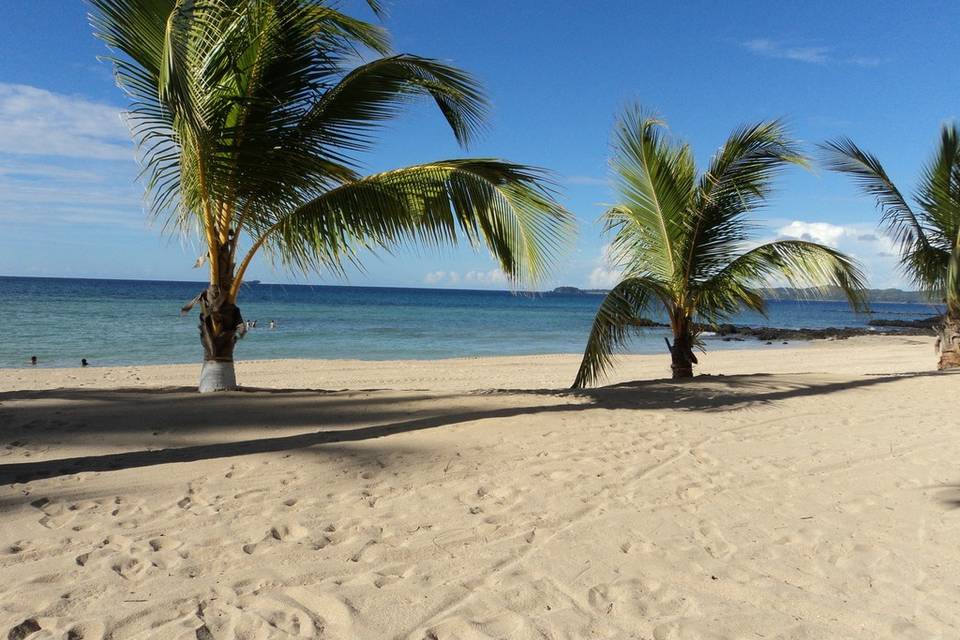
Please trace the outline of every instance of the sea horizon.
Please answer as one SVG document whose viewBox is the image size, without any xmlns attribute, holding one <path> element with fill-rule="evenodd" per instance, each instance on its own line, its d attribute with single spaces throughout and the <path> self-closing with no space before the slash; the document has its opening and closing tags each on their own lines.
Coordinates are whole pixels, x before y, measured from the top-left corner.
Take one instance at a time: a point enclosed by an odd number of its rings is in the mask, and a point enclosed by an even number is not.
<svg viewBox="0 0 960 640">
<path fill-rule="evenodd" d="M 510 289 L 451 287 L 435 287 L 404 285 L 371 285 L 300 283 L 269 282 L 256 279 L 243 280 L 242 286 L 252 286 L 261 285 L 281 287 L 318 287 L 372 289 L 393 289 L 429 291 L 503 292 L 516 295 L 529 294 L 539 294 L 562 295 L 566 294 L 562 289 L 577 290 L 571 295 L 605 295 L 610 289 L 596 288 L 584 288 L 571 285 L 558 285 L 551 289 Z M 75 276 L 31 276 L 0 274 L 0 280 L 53 280 L 76 281 L 96 281 L 130 283 L 190 284 L 205 287 L 209 284 L 207 280 L 188 280 L 157 278 L 134 278 Z M 917 290 L 895 288 L 868 289 L 868 292 L 879 291 L 896 291 L 908 294 L 920 294 Z M 763 298 L 768 301 L 787 300 L 801 302 L 812 301 L 807 299 L 773 296 Z M 927 304 L 918 302 L 890 301 L 883 301 L 884 304 Z M 841 297 L 814 300 L 824 302 L 845 302 Z"/>
</svg>

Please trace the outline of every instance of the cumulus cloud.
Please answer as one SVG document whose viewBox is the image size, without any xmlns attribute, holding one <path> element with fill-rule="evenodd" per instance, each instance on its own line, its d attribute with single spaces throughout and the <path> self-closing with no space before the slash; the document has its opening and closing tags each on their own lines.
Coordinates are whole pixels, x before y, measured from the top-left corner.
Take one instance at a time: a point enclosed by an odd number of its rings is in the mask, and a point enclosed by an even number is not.
<svg viewBox="0 0 960 640">
<path fill-rule="evenodd" d="M 501 269 L 492 269 L 488 271 L 477 271 L 473 270 L 466 273 L 463 279 L 468 283 L 485 285 L 502 284 L 509 282 L 507 275 Z"/>
<path fill-rule="evenodd" d="M 824 222 L 815 222 L 793 221 L 789 224 L 777 230 L 781 236 L 825 244 L 834 248 L 838 247 L 841 239 L 852 234 L 856 237 L 856 233 L 853 229 Z"/>
<path fill-rule="evenodd" d="M 133 160 L 134 154 L 127 127 L 122 121 L 120 108 L 91 101 L 85 98 L 60 94 L 27 85 L 0 83 L 0 153 L 56 157 L 81 158 L 101 160 Z"/>
<path fill-rule="evenodd" d="M 820 243 L 840 250 L 857 259 L 863 266 L 869 278 L 871 287 L 904 287 L 908 286 L 899 273 L 898 247 L 889 237 L 875 233 L 874 228 L 869 225 L 838 225 L 826 222 L 812 222 L 795 220 L 776 230 L 779 238 L 798 239 Z"/>
<path fill-rule="evenodd" d="M 478 270 L 471 270 L 464 273 L 451 270 L 440 270 L 429 272 L 422 278 L 425 284 L 439 286 L 453 286 L 461 284 L 471 287 L 488 288 L 501 287 L 509 283 L 509 277 L 499 269 L 491 269 L 486 271 Z"/>
<path fill-rule="evenodd" d="M 443 281 L 446 276 L 446 272 L 441 270 L 425 273 L 424 279 L 424 283 L 429 284 L 437 284 Z"/>
<path fill-rule="evenodd" d="M 457 284 L 460 280 L 460 276 L 458 272 L 454 271 L 437 270 L 432 272 L 427 273 L 424 277 L 424 283 L 432 285 L 447 284 Z"/>
<path fill-rule="evenodd" d="M 588 282 L 589 288 L 600 289 L 608 289 L 614 287 L 623 277 L 622 269 L 615 265 L 612 258 L 610 245 L 606 244 L 601 249 L 601 253 L 588 277 Z"/>
</svg>

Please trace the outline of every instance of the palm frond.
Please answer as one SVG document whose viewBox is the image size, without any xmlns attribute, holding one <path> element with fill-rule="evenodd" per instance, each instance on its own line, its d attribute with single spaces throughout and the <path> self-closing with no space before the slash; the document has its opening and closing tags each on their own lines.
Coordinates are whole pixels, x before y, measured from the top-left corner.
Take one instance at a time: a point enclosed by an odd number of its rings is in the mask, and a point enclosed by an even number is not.
<svg viewBox="0 0 960 640">
<path fill-rule="evenodd" d="M 659 281 L 643 277 L 622 279 L 605 297 L 601 303 L 594 320 L 582 360 L 572 388 L 579 389 L 596 383 L 612 365 L 614 353 L 627 343 L 632 333 L 640 328 L 642 315 L 652 304 L 669 296 Z"/>
<path fill-rule="evenodd" d="M 960 133 L 954 123 L 943 126 L 938 147 L 933 158 L 924 168 L 916 199 L 918 207 L 915 211 L 909 207 L 876 158 L 860 149 L 847 139 L 826 144 L 830 168 L 853 175 L 867 193 L 874 195 L 882 215 L 881 221 L 899 245 L 902 271 L 918 288 L 942 295 L 951 313 L 960 313 L 960 221 Z"/>
<path fill-rule="evenodd" d="M 664 134 L 662 121 L 637 105 L 627 109 L 617 122 L 615 129 L 614 154 L 611 163 L 617 188 L 622 198 L 621 203 L 604 214 L 606 230 L 614 233 L 611 250 L 614 260 L 631 271 L 636 271 L 629 265 L 638 258 L 643 259 L 641 269 L 666 280 L 674 280 L 682 271 L 678 250 L 685 232 L 684 221 L 695 194 L 696 169 L 689 146 L 675 144 Z"/>
<path fill-rule="evenodd" d="M 367 0 L 367 4 L 376 16 L 380 18 L 385 18 L 388 13 L 386 8 L 384 4 L 381 0 Z"/>
<path fill-rule="evenodd" d="M 379 26 L 351 17 L 324 4 L 307 5 L 308 12 L 313 14 L 316 35 L 328 38 L 338 38 L 348 47 L 355 48 L 356 42 L 382 55 L 387 54 L 390 50 L 390 37 L 386 30 Z"/>
<path fill-rule="evenodd" d="M 924 167 L 919 188 L 916 195 L 918 206 L 918 214 L 924 221 L 929 242 L 932 246 L 948 251 L 952 250 L 960 229 L 960 134 L 955 123 L 944 125 L 941 131 L 940 143 L 933 159 Z"/>
<path fill-rule="evenodd" d="M 856 311 L 867 310 L 865 276 L 855 261 L 837 250 L 817 243 L 797 240 L 781 240 L 764 244 L 743 253 L 712 278 L 698 286 L 695 293 L 698 313 L 711 322 L 722 318 L 736 311 L 742 305 L 761 312 L 765 309 L 758 287 L 768 284 L 775 278 L 782 278 L 792 287 L 824 293 L 831 287 L 839 288 Z"/>
<path fill-rule="evenodd" d="M 914 246 L 928 245 L 928 231 L 887 174 L 879 160 L 874 156 L 862 150 L 850 138 L 841 138 L 819 145 L 824 153 L 824 162 L 829 169 L 852 176 L 864 192 L 874 198 L 882 216 L 882 223 L 886 225 L 890 234 L 905 252 Z"/>
<path fill-rule="evenodd" d="M 487 103 L 476 81 L 466 73 L 439 61 L 404 54 L 379 59 L 359 66 L 351 71 L 316 102 L 301 123 L 301 130 L 310 135 L 318 135 L 320 141 L 352 149 L 366 149 L 370 142 L 367 132 L 372 128 L 393 117 L 414 97 L 427 96 L 433 99 L 461 144 L 466 145 L 480 130 L 486 115 Z"/>
<path fill-rule="evenodd" d="M 556 201 L 541 170 L 495 160 L 473 159 L 440 161 L 372 175 L 321 194 L 282 217 L 260 234 L 269 236 L 268 249 L 279 262 L 304 270 L 323 268 L 339 270 L 345 261 L 357 261 L 362 249 L 383 248 L 389 249 L 410 243 L 432 246 L 454 244 L 463 239 L 473 246 L 486 246 L 497 260 L 502 271 L 517 282 L 536 282 L 545 274 L 570 236 L 574 218 Z"/>
<path fill-rule="evenodd" d="M 706 279 L 731 260 L 749 236 L 752 227 L 743 217 L 764 205 L 772 190 L 772 183 L 777 174 L 790 164 L 807 166 L 808 162 L 795 145 L 781 121 L 773 120 L 742 127 L 735 130 L 711 160 L 709 167 L 700 178 L 697 193 L 697 202 L 690 210 L 687 223 L 691 230 L 684 237 L 683 253 L 687 278 L 694 280 Z"/>
</svg>

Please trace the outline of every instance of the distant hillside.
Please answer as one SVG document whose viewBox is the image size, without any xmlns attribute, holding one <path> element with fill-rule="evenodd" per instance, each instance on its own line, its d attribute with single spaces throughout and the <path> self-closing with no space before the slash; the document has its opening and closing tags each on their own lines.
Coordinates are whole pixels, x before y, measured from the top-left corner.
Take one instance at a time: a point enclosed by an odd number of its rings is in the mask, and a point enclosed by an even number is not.
<svg viewBox="0 0 960 640">
<path fill-rule="evenodd" d="M 886 289 L 867 289 L 868 300 L 872 302 L 901 303 L 937 303 L 936 299 L 928 292 L 916 291 L 906 291 L 894 288 Z M 792 300 L 800 300 L 814 298 L 830 300 L 845 300 L 843 293 L 839 288 L 831 287 L 824 293 L 813 289 L 775 288 L 765 290 L 765 298 Z"/>
<path fill-rule="evenodd" d="M 569 294 L 576 295 L 580 294 L 585 295 L 605 295 L 610 290 L 596 289 L 580 289 L 576 287 L 562 286 L 554 289 L 549 293 L 560 294 Z"/>
<path fill-rule="evenodd" d="M 792 300 L 801 300 L 813 298 L 832 300 L 844 300 L 843 292 L 839 288 L 831 287 L 824 293 L 812 289 L 780 288 L 764 289 L 764 297 L 769 299 Z M 886 289 L 869 289 L 867 293 L 869 301 L 874 302 L 901 303 L 938 303 L 928 292 L 914 291 L 908 291 L 892 288 Z M 608 290 L 596 289 L 581 289 L 574 287 L 557 287 L 551 293 L 560 294 L 602 295 L 608 293 Z"/>
</svg>

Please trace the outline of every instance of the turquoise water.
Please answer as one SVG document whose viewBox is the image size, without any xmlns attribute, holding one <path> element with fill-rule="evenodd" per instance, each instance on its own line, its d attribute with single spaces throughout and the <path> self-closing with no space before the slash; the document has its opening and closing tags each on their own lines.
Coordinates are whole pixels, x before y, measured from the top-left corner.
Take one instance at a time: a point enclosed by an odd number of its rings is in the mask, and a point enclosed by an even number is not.
<svg viewBox="0 0 960 640">
<path fill-rule="evenodd" d="M 239 302 L 244 318 L 259 323 L 237 346 L 237 359 L 290 358 L 422 359 L 476 356 L 582 352 L 600 296 L 568 294 L 515 294 L 499 291 L 486 291 L 256 284 L 245 287 Z M 196 311 L 181 318 L 179 308 L 203 288 L 202 283 L 0 277 L 0 367 L 27 366 L 31 355 L 37 355 L 41 366 L 76 366 L 83 357 L 93 365 L 106 365 L 198 362 L 201 358 Z M 854 315 L 844 303 L 773 301 L 767 319 L 755 313 L 743 313 L 733 319 L 736 324 L 797 328 L 862 327 L 872 317 L 907 319 L 928 317 L 937 311 L 930 305 L 874 304 L 874 316 Z M 665 330 L 647 329 L 633 341 L 630 351 L 637 353 L 663 353 Z M 757 341 L 729 342 L 708 338 L 708 348 L 757 347 Z M 274 330 L 267 327 L 271 319 L 278 323 Z"/>
</svg>

